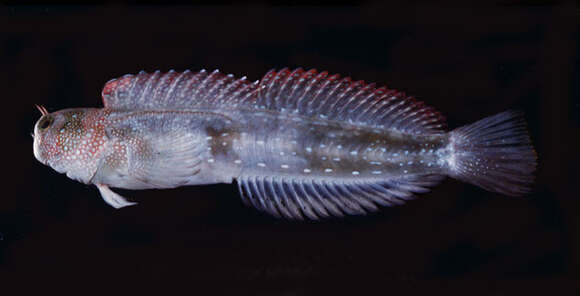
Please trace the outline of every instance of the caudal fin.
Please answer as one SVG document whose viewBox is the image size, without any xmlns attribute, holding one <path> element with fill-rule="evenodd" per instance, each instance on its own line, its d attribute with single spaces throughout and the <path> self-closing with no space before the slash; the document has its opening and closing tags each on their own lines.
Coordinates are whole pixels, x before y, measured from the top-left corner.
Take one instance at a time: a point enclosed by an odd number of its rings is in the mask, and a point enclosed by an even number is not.
<svg viewBox="0 0 580 296">
<path fill-rule="evenodd" d="M 522 112 L 514 111 L 508 111 L 485 118 L 472 124 L 451 131 L 450 143 L 453 155 L 450 159 L 449 164 L 451 170 L 450 175 L 455 178 L 481 187 L 487 190 L 513 196 L 519 196 L 529 192 L 534 179 L 533 173 L 536 168 L 537 155 L 531 143 L 526 127 Z"/>
</svg>

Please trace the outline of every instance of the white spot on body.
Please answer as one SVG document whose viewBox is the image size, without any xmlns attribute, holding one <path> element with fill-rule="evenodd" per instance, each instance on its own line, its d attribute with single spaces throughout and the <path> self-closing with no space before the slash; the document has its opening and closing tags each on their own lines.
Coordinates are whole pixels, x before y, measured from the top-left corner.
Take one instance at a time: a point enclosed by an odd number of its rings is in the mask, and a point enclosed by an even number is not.
<svg viewBox="0 0 580 296">
<path fill-rule="evenodd" d="M 306 168 L 306 169 L 303 170 L 305 174 L 306 173 L 310 173 L 311 171 L 311 170 Z"/>
<path fill-rule="evenodd" d="M 382 174 L 382 171 L 372 171 L 371 173 L 376 175 L 377 174 Z"/>
<path fill-rule="evenodd" d="M 290 167 L 288 165 L 284 164 L 282 164 L 281 167 L 283 169 L 287 169 Z"/>
<path fill-rule="evenodd" d="M 242 162 L 242 161 L 238 159 L 239 160 L 235 160 L 234 163 L 239 164 L 243 163 Z"/>
<path fill-rule="evenodd" d="M 265 163 L 260 163 L 262 162 L 258 163 L 257 162 L 257 166 L 262 167 L 266 167 Z"/>
<path fill-rule="evenodd" d="M 332 169 L 328 168 L 327 167 L 324 171 L 324 172 L 329 173 L 333 171 Z"/>
<path fill-rule="evenodd" d="M 354 171 L 353 170 L 352 175 L 358 175 L 361 174 L 357 171 Z"/>
</svg>

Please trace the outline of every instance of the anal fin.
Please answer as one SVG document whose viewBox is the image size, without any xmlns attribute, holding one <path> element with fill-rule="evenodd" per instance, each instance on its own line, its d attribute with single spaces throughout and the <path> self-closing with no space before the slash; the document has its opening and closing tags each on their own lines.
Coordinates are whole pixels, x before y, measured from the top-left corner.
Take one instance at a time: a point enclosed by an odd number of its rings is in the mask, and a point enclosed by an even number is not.
<svg viewBox="0 0 580 296">
<path fill-rule="evenodd" d="M 297 219 L 308 219 L 315 220 L 332 216 L 341 217 L 345 215 L 364 215 L 368 213 L 378 211 L 379 206 L 393 206 L 400 205 L 413 198 L 414 193 L 422 193 L 428 191 L 427 187 L 433 186 L 441 180 L 444 176 L 434 175 L 418 175 L 386 180 L 369 179 L 359 180 L 346 179 L 342 180 L 332 179 L 307 179 L 282 176 L 244 176 L 236 179 L 243 199 L 247 204 L 278 218 Z"/>
</svg>

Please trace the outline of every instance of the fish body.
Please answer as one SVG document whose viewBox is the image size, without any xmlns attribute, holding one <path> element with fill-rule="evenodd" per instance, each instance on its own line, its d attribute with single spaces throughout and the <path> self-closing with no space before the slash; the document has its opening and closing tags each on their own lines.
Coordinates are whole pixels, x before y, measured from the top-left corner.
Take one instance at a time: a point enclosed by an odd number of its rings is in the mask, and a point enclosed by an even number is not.
<svg viewBox="0 0 580 296">
<path fill-rule="evenodd" d="M 445 131 L 444 119 L 437 111 L 398 92 L 322 72 L 284 69 L 268 72 L 262 80 L 253 83 L 217 72 L 175 72 L 128 75 L 108 82 L 103 89 L 104 109 L 68 109 L 44 114 L 35 127 L 34 153 L 37 159 L 76 180 L 97 186 L 106 202 L 117 208 L 133 204 L 112 191 L 109 187 L 132 189 L 167 188 L 192 185 L 236 182 L 246 203 L 275 216 L 295 219 L 364 214 L 385 206 L 400 204 L 436 184 L 447 175 L 502 194 L 521 195 L 529 190 L 537 158 L 531 146 L 521 113 L 508 111 L 450 132 Z"/>
</svg>

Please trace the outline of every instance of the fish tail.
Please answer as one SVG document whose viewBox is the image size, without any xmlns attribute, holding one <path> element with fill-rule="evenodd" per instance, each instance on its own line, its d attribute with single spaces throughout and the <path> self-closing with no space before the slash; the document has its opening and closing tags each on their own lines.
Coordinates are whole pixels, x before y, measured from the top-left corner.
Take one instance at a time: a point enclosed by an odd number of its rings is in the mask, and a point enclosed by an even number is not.
<svg viewBox="0 0 580 296">
<path fill-rule="evenodd" d="M 537 165 L 537 155 L 531 143 L 522 111 L 507 111 L 483 119 L 471 124 L 452 130 L 450 138 L 450 146 L 451 154 L 448 160 L 451 177 L 476 185 L 490 191 L 512 196 L 520 196 L 529 192 L 534 179 L 533 173 Z"/>
</svg>

